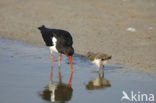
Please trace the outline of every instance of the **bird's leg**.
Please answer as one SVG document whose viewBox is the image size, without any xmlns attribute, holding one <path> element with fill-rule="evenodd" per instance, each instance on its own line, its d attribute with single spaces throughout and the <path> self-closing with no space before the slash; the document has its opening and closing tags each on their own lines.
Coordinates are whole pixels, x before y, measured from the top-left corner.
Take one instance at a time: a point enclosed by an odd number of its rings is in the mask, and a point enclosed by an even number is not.
<svg viewBox="0 0 156 103">
<path fill-rule="evenodd" d="M 104 64 L 102 67 L 103 71 L 104 69 Z"/>
<path fill-rule="evenodd" d="M 70 81 L 69 79 L 68 87 L 71 88 L 72 80 L 73 76 L 73 72 L 71 72 Z"/>
<path fill-rule="evenodd" d="M 101 72 L 97 71 L 99 78 L 101 77 L 100 73 Z"/>
<path fill-rule="evenodd" d="M 61 85 L 62 81 L 61 72 L 58 72 L 59 76 L 59 82 Z"/>
<path fill-rule="evenodd" d="M 103 68 L 102 77 L 103 79 L 104 77 L 104 70 Z"/>
<path fill-rule="evenodd" d="M 51 52 L 51 67 L 50 78 L 51 82 L 52 81 L 52 77 L 53 69 L 53 54 Z"/>
<path fill-rule="evenodd" d="M 60 68 L 62 56 L 62 54 L 60 54 L 59 57 L 59 74 L 60 72 Z"/>
</svg>

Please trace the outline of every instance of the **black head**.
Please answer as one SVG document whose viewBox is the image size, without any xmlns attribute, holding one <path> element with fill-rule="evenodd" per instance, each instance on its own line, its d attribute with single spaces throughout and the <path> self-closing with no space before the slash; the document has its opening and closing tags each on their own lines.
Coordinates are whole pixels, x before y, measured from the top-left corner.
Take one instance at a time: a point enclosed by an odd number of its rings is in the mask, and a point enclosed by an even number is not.
<svg viewBox="0 0 156 103">
<path fill-rule="evenodd" d="M 67 56 L 72 56 L 74 53 L 74 48 L 72 47 L 68 47 L 64 48 L 64 54 Z"/>
</svg>

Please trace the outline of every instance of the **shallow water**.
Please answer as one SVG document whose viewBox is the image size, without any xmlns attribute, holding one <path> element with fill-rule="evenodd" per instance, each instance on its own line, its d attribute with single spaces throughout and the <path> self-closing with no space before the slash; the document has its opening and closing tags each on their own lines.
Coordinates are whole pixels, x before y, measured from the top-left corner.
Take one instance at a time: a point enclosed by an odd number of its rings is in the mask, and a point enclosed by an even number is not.
<svg viewBox="0 0 156 103">
<path fill-rule="evenodd" d="M 123 96 L 122 91 L 125 91 L 129 96 L 132 91 L 137 94 L 140 95 L 144 93 L 156 95 L 156 76 L 153 74 L 149 74 L 139 71 L 132 71 L 127 68 L 125 68 L 121 65 L 115 65 L 109 64 L 105 66 L 104 75 L 102 69 L 99 74 L 95 71 L 97 67 L 89 62 L 85 57 L 78 55 L 74 55 L 73 60 L 74 72 L 72 75 L 67 56 L 63 56 L 61 64 L 61 76 L 59 76 L 58 69 L 58 54 L 55 54 L 54 64 L 53 81 L 50 81 L 50 56 L 48 48 L 35 47 L 27 45 L 21 42 L 12 40 L 0 39 L 0 103 L 51 103 L 49 102 L 64 103 L 66 102 L 71 103 L 114 103 L 132 103 L 132 101 L 125 100 L 121 101 L 121 97 Z M 73 77 L 71 88 L 69 87 L 68 83 L 71 77 Z M 155 102 L 149 102 L 151 103 L 156 103 Z M 140 103 L 146 103 L 145 102 Z"/>
</svg>

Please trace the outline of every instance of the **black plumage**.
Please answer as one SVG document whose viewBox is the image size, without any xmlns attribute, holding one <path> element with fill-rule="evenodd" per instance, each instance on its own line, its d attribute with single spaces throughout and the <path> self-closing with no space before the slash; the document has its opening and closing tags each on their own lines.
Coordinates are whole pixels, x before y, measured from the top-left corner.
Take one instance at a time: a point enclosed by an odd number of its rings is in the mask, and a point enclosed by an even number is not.
<svg viewBox="0 0 156 103">
<path fill-rule="evenodd" d="M 74 50 L 72 46 L 73 45 L 73 41 L 72 37 L 69 32 L 64 30 L 58 29 L 54 29 L 46 28 L 43 24 L 40 28 L 39 26 L 38 28 L 41 32 L 43 39 L 47 47 L 48 46 L 54 46 L 54 44 L 52 40 L 52 39 L 54 36 L 57 40 L 56 44 L 56 48 L 59 53 L 64 54 L 68 56 L 72 56 L 74 54 Z"/>
</svg>

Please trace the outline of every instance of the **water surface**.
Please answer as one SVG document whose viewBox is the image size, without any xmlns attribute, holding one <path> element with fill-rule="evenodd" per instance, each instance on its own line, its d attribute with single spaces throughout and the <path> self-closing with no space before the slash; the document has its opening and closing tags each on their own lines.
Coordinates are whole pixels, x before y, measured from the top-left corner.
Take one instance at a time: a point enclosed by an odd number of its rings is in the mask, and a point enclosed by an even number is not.
<svg viewBox="0 0 156 103">
<path fill-rule="evenodd" d="M 61 103 L 111 103 L 132 103 L 127 100 L 121 101 L 121 97 L 123 96 L 122 91 L 126 91 L 130 96 L 131 91 L 149 94 L 151 93 L 156 95 L 156 78 L 155 74 L 149 74 L 139 71 L 133 71 L 120 65 L 107 64 L 103 73 L 102 69 L 99 73 L 95 71 L 97 67 L 89 62 L 85 57 L 78 55 L 74 55 L 73 59 L 74 73 L 71 75 L 71 71 L 68 59 L 66 56 L 63 56 L 61 64 L 61 76 L 58 72 L 58 54 L 54 54 L 54 66 L 53 81 L 50 81 L 50 56 L 48 48 L 36 47 L 30 46 L 18 41 L 4 39 L 0 39 L 0 102 L 3 103 L 48 103 L 52 102 Z M 72 75 L 72 83 L 70 88 L 68 84 Z"/>
</svg>

